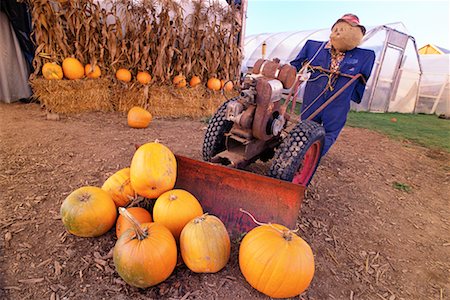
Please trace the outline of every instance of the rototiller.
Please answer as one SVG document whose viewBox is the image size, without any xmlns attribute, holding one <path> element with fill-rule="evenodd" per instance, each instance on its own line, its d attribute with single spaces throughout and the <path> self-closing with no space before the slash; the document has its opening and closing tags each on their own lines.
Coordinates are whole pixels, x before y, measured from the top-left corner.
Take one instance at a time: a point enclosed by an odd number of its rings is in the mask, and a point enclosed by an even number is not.
<svg viewBox="0 0 450 300">
<path fill-rule="evenodd" d="M 210 120 L 205 134 L 202 152 L 203 158 L 208 164 L 177 155 L 178 168 L 177 187 L 186 188 L 197 197 L 207 211 L 220 217 L 230 232 L 239 234 L 256 226 L 251 220 L 240 212 L 239 207 L 249 211 L 259 220 L 279 223 L 291 228 L 295 227 L 305 188 L 317 168 L 325 137 L 325 129 L 320 125 L 310 120 L 360 76 L 355 76 L 306 120 L 299 121 L 299 115 L 295 113 L 296 99 L 302 79 L 293 66 L 273 61 L 259 59 L 255 64 L 251 73 L 243 77 L 240 95 L 230 99 L 221 105 Z M 239 170 L 258 159 L 265 161 L 272 160 L 267 176 Z M 322 68 L 322 72 L 330 72 Z"/>
</svg>

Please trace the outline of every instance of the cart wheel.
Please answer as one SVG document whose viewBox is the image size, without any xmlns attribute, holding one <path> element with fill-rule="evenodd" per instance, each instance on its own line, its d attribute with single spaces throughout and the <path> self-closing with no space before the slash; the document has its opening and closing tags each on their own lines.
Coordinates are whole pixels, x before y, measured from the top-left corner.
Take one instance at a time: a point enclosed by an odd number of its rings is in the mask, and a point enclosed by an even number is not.
<svg viewBox="0 0 450 300">
<path fill-rule="evenodd" d="M 323 127 L 317 123 L 312 121 L 302 121 L 293 128 L 277 149 L 269 172 L 269 176 L 283 180 L 306 186 L 311 180 L 318 166 L 320 159 L 325 137 L 325 131 Z"/>
<path fill-rule="evenodd" d="M 208 161 L 217 154 L 225 150 L 225 133 L 228 133 L 231 129 L 234 122 L 226 120 L 225 116 L 227 106 L 229 102 L 235 100 L 237 97 L 228 100 L 220 106 L 214 115 L 210 120 L 207 127 L 203 143 L 202 152 L 203 160 Z"/>
</svg>

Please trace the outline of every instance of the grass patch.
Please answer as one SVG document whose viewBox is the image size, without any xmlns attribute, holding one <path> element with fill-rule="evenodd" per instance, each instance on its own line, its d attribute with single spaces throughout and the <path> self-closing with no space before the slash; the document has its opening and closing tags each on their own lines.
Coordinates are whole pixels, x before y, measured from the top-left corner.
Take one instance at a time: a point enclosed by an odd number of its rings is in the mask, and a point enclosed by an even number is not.
<svg viewBox="0 0 450 300">
<path fill-rule="evenodd" d="M 412 191 L 411 185 L 410 187 L 408 184 L 397 182 L 393 182 L 393 184 L 392 185 L 394 189 L 395 189 L 409 193 Z"/>
<path fill-rule="evenodd" d="M 417 144 L 428 148 L 442 150 L 450 153 L 450 120 L 440 119 L 435 115 L 413 114 L 387 113 L 379 113 L 359 112 L 351 111 L 348 116 L 347 125 L 353 127 L 364 128 L 376 131 L 395 139 L 403 140 L 407 140 Z"/>
</svg>

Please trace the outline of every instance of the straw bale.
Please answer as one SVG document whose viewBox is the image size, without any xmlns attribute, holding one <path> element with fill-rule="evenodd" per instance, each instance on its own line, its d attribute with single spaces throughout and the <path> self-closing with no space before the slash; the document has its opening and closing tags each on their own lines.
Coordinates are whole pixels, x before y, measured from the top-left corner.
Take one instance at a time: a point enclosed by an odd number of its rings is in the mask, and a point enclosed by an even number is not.
<svg viewBox="0 0 450 300">
<path fill-rule="evenodd" d="M 109 87 L 110 82 L 107 78 L 72 80 L 48 80 L 41 78 L 35 78 L 29 81 L 35 97 L 47 111 L 66 114 L 69 113 L 76 113 L 90 111 L 109 111 L 113 110 L 113 105 L 111 101 L 111 91 Z"/>
<path fill-rule="evenodd" d="M 153 84 L 145 86 L 137 83 L 129 83 L 125 84 L 109 78 L 73 80 L 47 80 L 39 77 L 30 81 L 35 97 L 48 112 L 68 114 L 92 111 L 115 111 L 126 112 L 135 105 L 149 110 L 155 118 L 176 118 L 185 117 L 195 119 L 199 119 L 213 115 L 219 106 L 226 100 L 237 95 L 237 91 L 227 92 L 215 92 L 208 89 L 204 86 L 178 88 L 161 84 Z"/>
<path fill-rule="evenodd" d="M 136 85 L 128 89 L 121 87 L 116 88 L 114 94 L 114 103 L 118 111 L 127 112 L 132 106 L 139 106 L 145 108 L 151 112 L 153 116 L 164 118 L 173 118 L 186 117 L 194 119 L 211 116 L 225 100 L 232 97 L 236 93 L 232 92 L 225 94 L 221 92 L 213 92 L 202 86 L 198 86 L 194 88 L 187 87 L 183 88 L 176 88 L 172 86 L 154 84 L 146 87 Z"/>
</svg>

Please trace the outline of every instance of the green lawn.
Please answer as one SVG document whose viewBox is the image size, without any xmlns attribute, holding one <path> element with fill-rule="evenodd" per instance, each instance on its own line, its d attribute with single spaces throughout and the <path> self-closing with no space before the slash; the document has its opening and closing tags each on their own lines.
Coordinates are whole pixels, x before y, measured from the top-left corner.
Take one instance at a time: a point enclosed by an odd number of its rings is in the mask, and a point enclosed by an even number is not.
<svg viewBox="0 0 450 300">
<path fill-rule="evenodd" d="M 434 149 L 438 149 L 450 152 L 450 120 L 440 119 L 435 115 L 413 114 L 385 113 L 377 113 L 359 112 L 351 111 L 348 116 L 346 126 L 364 128 L 376 131 L 396 139 L 407 140 L 428 148 Z"/>
</svg>

